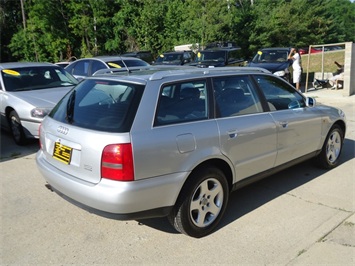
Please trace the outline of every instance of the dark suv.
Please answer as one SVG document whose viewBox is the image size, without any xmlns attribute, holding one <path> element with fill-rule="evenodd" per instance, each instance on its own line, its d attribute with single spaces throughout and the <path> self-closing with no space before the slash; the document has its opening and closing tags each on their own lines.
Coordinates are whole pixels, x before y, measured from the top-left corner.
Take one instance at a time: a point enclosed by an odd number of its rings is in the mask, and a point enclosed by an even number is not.
<svg viewBox="0 0 355 266">
<path fill-rule="evenodd" d="M 166 52 L 158 56 L 155 62 L 154 61 L 154 65 L 184 65 L 192 62 L 194 58 L 194 53 L 190 51 L 173 51 L 171 52 Z"/>
<path fill-rule="evenodd" d="M 244 66 L 244 59 L 242 55 L 241 48 L 235 45 L 236 44 L 231 42 L 223 43 L 218 42 L 211 44 L 207 45 L 206 49 L 198 52 L 196 57 L 194 63 L 190 64 L 190 65 L 204 68 L 209 67 L 214 67 L 235 66 Z"/>
<path fill-rule="evenodd" d="M 121 55 L 121 56 L 126 57 L 135 57 L 141 59 L 150 64 L 152 64 L 154 60 L 154 58 L 150 51 L 137 51 L 135 52 L 129 52 L 122 54 Z"/>
</svg>

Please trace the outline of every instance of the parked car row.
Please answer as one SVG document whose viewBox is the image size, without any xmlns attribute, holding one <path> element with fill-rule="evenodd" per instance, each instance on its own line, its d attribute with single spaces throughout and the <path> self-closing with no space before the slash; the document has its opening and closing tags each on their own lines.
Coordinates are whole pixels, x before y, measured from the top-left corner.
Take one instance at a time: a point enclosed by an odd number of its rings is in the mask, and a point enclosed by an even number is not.
<svg viewBox="0 0 355 266">
<path fill-rule="evenodd" d="M 311 48 L 310 52 L 308 47 L 302 47 L 304 48 L 300 48 L 299 51 L 301 55 L 303 54 L 307 54 L 312 53 L 310 54 L 317 53 L 321 53 L 323 51 L 323 47 L 311 47 Z M 324 46 L 324 50 L 325 52 L 341 50 L 345 48 L 339 45 L 335 45 L 333 46 Z"/>
<path fill-rule="evenodd" d="M 291 60 L 287 59 L 290 48 L 285 47 L 275 48 L 264 48 L 259 50 L 250 62 L 246 63 L 240 48 L 233 42 L 216 42 L 206 46 L 204 50 L 198 51 L 196 55 L 191 51 L 177 51 L 162 53 L 155 61 L 149 51 L 143 51 L 126 53 L 119 56 L 102 56 L 80 59 L 72 58 L 67 62 L 59 62 L 55 64 L 63 69 L 53 68 L 54 65 L 45 64 L 15 63 L 11 65 L 1 64 L 1 115 L 2 128 L 6 128 L 11 130 L 16 143 L 25 144 L 28 137 L 38 137 L 37 127 L 41 120 L 64 94 L 68 90 L 79 81 L 103 69 L 126 69 L 134 67 L 146 67 L 154 65 L 174 66 L 172 65 L 206 68 L 233 66 L 260 67 L 290 82 L 292 78 Z M 48 89 L 45 93 L 38 91 L 43 89 L 54 88 L 56 83 L 59 87 L 67 87 L 67 90 L 61 89 L 54 98 Z M 29 113 L 25 108 L 37 108 L 47 108 L 47 111 L 40 114 L 36 112 Z M 16 98 L 21 98 L 23 102 L 28 98 L 29 105 L 24 104 L 19 108 L 12 107 L 20 102 Z M 323 50 L 328 51 L 342 49 L 342 46 L 326 46 Z M 312 52 L 320 52 L 323 48 L 312 48 Z M 34 73 L 44 67 L 49 69 L 42 69 L 40 76 Z M 35 100 L 27 94 L 40 94 L 40 96 L 34 96 Z M 12 85 L 11 82 L 23 83 L 21 85 Z M 307 51 L 299 49 L 301 54 Z M 27 95 L 22 98 L 22 94 Z M 39 84 L 40 80 L 44 83 Z"/>
</svg>

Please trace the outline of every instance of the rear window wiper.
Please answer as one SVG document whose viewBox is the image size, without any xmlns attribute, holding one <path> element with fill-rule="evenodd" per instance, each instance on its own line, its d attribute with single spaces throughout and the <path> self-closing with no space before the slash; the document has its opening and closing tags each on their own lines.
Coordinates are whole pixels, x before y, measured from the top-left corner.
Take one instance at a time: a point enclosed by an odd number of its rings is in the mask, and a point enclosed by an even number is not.
<svg viewBox="0 0 355 266">
<path fill-rule="evenodd" d="M 72 124 L 73 123 L 74 111 L 75 102 L 76 92 L 74 89 L 68 100 L 67 105 L 66 119 L 68 123 Z"/>
</svg>

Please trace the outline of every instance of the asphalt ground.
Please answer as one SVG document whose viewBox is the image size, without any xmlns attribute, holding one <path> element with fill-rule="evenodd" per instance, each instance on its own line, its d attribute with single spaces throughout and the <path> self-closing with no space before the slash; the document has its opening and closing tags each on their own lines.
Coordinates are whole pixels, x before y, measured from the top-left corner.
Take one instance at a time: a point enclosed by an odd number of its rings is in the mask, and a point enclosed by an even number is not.
<svg viewBox="0 0 355 266">
<path fill-rule="evenodd" d="M 311 162 L 302 163 L 233 193 L 225 215 L 216 231 L 207 237 L 200 239 L 191 238 L 174 231 L 165 218 L 152 219 L 139 221 L 120 221 L 101 217 L 81 209 L 45 188 L 45 183 L 36 167 L 35 160 L 35 152 L 39 149 L 37 140 L 24 147 L 16 146 L 9 135 L 1 130 L 1 149 L 0 172 L 1 182 L 0 265 L 76 265 L 97 264 L 106 265 L 149 264 L 218 265 L 222 264 L 244 265 L 248 264 L 263 265 L 355 265 L 355 163 L 355 97 L 342 97 L 341 91 L 319 90 L 306 92 L 306 96 L 313 96 L 320 103 L 342 108 L 346 112 L 348 125 L 340 166 L 327 172 L 314 167 Z"/>
</svg>

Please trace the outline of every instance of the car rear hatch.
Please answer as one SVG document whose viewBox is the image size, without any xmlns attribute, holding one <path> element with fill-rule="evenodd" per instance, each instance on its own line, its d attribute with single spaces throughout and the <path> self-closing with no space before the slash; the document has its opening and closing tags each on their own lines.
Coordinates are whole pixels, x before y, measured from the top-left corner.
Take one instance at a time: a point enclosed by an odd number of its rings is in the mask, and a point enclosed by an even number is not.
<svg viewBox="0 0 355 266">
<path fill-rule="evenodd" d="M 61 100 L 41 125 L 40 134 L 41 147 L 45 160 L 59 170 L 74 177 L 94 184 L 100 182 L 101 176 L 101 161 L 104 148 L 108 145 L 113 144 L 117 144 L 130 143 L 130 136 L 129 132 L 145 86 L 141 84 L 132 84 L 116 81 L 94 78 L 85 80 L 81 83 Z"/>
</svg>

